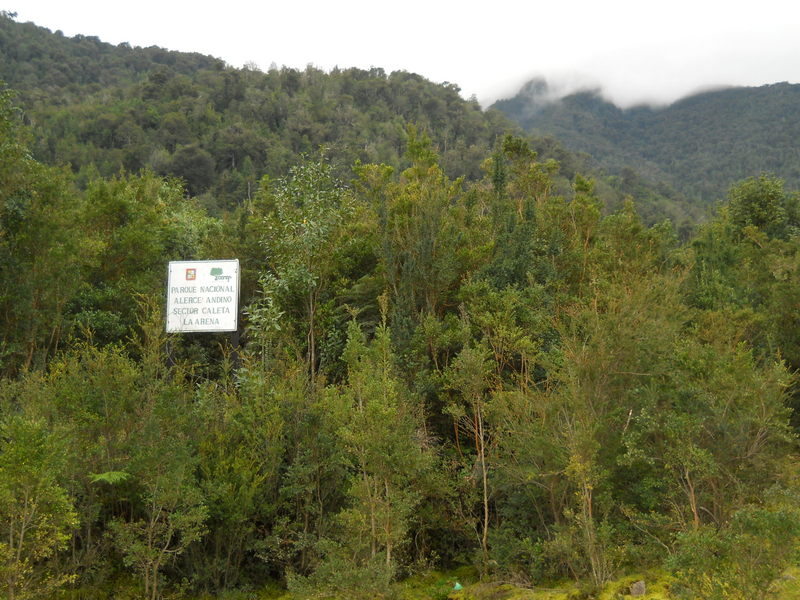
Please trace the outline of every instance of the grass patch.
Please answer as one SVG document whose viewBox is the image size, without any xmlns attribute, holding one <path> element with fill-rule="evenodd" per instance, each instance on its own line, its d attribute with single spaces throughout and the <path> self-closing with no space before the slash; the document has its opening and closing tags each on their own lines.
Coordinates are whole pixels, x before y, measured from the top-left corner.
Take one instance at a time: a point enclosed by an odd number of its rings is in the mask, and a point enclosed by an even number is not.
<svg viewBox="0 0 800 600">
<path fill-rule="evenodd" d="M 800 567 L 789 567 L 770 587 L 770 591 L 774 596 L 775 600 L 794 600 L 800 597 Z"/>
<path fill-rule="evenodd" d="M 663 570 L 650 570 L 623 576 L 609 583 L 599 592 L 592 592 L 584 585 L 571 581 L 555 586 L 526 588 L 503 582 L 480 582 L 477 571 L 470 566 L 448 571 L 430 571 L 414 575 L 402 581 L 392 584 L 384 596 L 387 600 L 679 600 L 670 590 L 677 581 L 674 576 Z M 217 596 L 176 596 L 166 593 L 164 597 L 169 600 L 298 600 L 277 583 L 272 583 L 260 589 L 245 591 L 233 591 Z M 138 600 L 138 589 L 129 582 L 117 581 L 114 593 L 110 595 L 108 589 L 86 589 L 63 591 L 53 596 L 52 600 L 98 600 L 112 597 L 116 600 Z M 800 565 L 788 569 L 770 585 L 768 597 L 772 600 L 797 600 L 800 596 Z M 641 580 L 646 583 L 646 595 L 634 597 L 630 593 L 631 584 Z M 462 586 L 461 590 L 454 590 L 456 582 Z M 350 600 L 343 598 L 335 600 Z"/>
</svg>

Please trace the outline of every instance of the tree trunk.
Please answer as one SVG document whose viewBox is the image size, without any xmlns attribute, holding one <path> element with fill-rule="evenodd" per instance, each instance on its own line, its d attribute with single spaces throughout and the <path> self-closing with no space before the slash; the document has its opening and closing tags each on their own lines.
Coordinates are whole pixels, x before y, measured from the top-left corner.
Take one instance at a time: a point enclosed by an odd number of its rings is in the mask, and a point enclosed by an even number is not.
<svg viewBox="0 0 800 600">
<path fill-rule="evenodd" d="M 314 295 L 313 292 L 309 295 L 308 302 L 309 324 L 307 339 L 308 350 L 307 353 L 309 364 L 309 372 L 312 383 L 314 382 L 316 369 L 315 336 L 314 330 L 315 326 L 315 306 Z"/>
<path fill-rule="evenodd" d="M 700 525 L 700 520 L 695 489 L 688 468 L 685 468 L 683 475 L 686 485 L 686 489 L 693 517 L 693 528 L 695 531 L 699 529 Z"/>
<path fill-rule="evenodd" d="M 392 549 L 393 547 L 391 535 L 391 521 L 387 521 L 387 528 L 386 555 L 386 566 L 388 569 L 391 565 L 392 555 Z M 384 480 L 385 496 L 388 505 L 390 496 L 388 480 Z"/>
<path fill-rule="evenodd" d="M 488 474 L 485 457 L 485 443 L 482 410 L 480 406 L 476 412 L 478 449 L 482 476 L 483 512 L 483 523 L 481 543 L 483 568 L 486 569 L 488 562 L 488 540 L 489 518 Z"/>
</svg>

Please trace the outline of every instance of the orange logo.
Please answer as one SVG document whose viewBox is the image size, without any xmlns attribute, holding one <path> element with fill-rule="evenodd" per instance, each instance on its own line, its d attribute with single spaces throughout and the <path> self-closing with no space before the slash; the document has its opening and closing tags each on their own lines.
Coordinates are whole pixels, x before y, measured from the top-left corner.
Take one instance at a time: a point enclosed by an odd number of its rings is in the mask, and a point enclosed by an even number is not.
<svg viewBox="0 0 800 600">
<path fill-rule="evenodd" d="M 196 278 L 196 269 L 194 268 L 187 268 L 186 271 L 186 280 L 195 280 Z"/>
</svg>

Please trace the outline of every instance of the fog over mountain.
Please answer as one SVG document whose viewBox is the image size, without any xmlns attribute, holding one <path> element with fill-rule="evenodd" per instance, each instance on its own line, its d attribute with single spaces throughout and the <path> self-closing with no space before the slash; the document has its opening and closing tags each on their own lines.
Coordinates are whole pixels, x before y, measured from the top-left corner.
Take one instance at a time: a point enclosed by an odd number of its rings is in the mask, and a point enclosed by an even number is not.
<svg viewBox="0 0 800 600">
<path fill-rule="evenodd" d="M 653 81 L 646 84 L 634 77 L 626 78 L 611 72 L 604 74 L 599 72 L 593 75 L 573 71 L 548 73 L 537 72 L 526 77 L 515 78 L 513 84 L 498 86 L 490 101 L 481 103 L 485 106 L 519 96 L 527 96 L 533 105 L 543 106 L 576 93 L 588 92 L 624 110 L 635 107 L 648 106 L 654 108 L 664 108 L 685 98 L 709 92 L 739 87 L 756 87 L 780 82 L 799 83 L 800 79 L 781 77 L 779 73 L 774 77 L 730 77 L 726 79 L 710 77 L 706 79 L 691 77 L 684 80 L 671 80 Z"/>
<path fill-rule="evenodd" d="M 796 141 L 800 135 L 800 85 L 781 82 L 754 87 L 741 86 L 710 89 L 690 95 L 667 105 L 638 105 L 622 108 L 608 99 L 608 95 L 600 88 L 570 88 L 538 78 L 526 83 L 514 97 L 499 101 L 493 105 L 534 135 L 552 135 L 569 149 L 590 154 L 599 166 L 610 174 L 621 175 L 630 167 L 654 181 L 664 182 L 690 197 L 712 202 L 724 197 L 731 182 L 765 173 L 773 173 L 794 187 L 800 183 L 800 156 Z"/>
</svg>

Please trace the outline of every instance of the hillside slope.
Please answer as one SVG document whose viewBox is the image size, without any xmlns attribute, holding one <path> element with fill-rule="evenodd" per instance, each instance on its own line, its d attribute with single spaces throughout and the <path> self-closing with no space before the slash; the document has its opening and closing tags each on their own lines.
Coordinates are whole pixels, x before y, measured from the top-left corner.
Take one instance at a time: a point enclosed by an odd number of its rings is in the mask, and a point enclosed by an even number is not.
<svg viewBox="0 0 800 600">
<path fill-rule="evenodd" d="M 35 135 L 34 157 L 48 164 L 68 164 L 84 183 L 96 172 L 105 177 L 144 169 L 184 179 L 190 194 L 203 197 L 205 205 L 214 210 L 226 210 L 252 196 L 262 176 L 280 177 L 303 156 L 325 148 L 340 176 L 347 178 L 354 162 L 385 163 L 399 170 L 408 166 L 405 153 L 408 125 L 419 127 L 432 139 L 447 175 L 475 180 L 484 177 L 482 164 L 506 133 L 522 134 L 521 128 L 495 109 L 484 111 L 476 102 L 462 99 L 455 84 L 435 84 L 416 74 L 400 71 L 387 73 L 380 69 L 337 69 L 329 74 L 318 69 L 233 69 L 216 58 L 161 49 L 110 45 L 90 36 L 67 37 L 30 23 L 20 24 L 4 12 L 0 16 L 0 79 L 19 92 L 19 101 Z M 666 186 L 655 187 L 633 172 L 626 178 L 607 180 L 592 171 L 586 157 L 567 152 L 553 138 L 531 138 L 531 145 L 542 159 L 552 158 L 560 162 L 559 191 L 568 192 L 577 172 L 596 177 L 598 194 L 608 208 L 618 207 L 626 196 L 635 196 L 648 223 L 669 217 L 681 224 L 695 221 L 701 213 Z"/>
<path fill-rule="evenodd" d="M 709 203 L 724 197 L 731 182 L 766 172 L 775 174 L 795 188 L 800 182 L 800 86 L 782 83 L 753 88 L 729 88 L 693 95 L 665 107 L 639 106 L 624 110 L 603 99 L 597 91 L 579 92 L 556 101 L 549 99 L 547 84 L 540 80 L 530 82 L 513 98 L 497 102 L 494 106 L 516 121 L 529 133 L 553 135 L 569 149 L 589 153 L 601 168 L 618 175 L 628 166 L 651 179 L 669 184 L 690 197 Z"/>
</svg>

